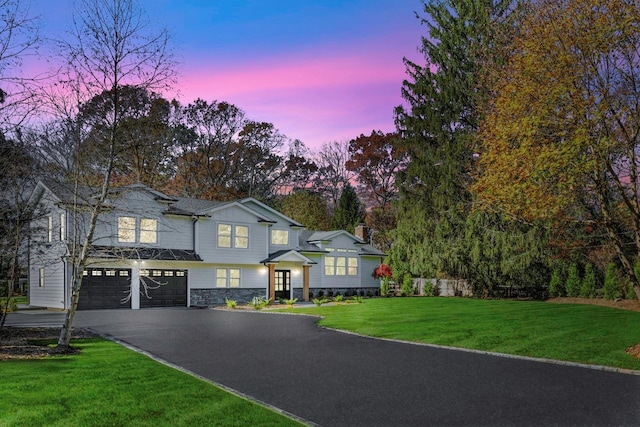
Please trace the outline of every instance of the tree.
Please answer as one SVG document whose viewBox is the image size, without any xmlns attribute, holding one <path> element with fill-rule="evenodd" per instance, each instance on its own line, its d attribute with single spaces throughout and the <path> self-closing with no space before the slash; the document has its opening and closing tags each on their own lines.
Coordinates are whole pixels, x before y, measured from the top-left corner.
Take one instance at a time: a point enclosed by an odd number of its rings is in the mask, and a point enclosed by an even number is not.
<svg viewBox="0 0 640 427">
<path fill-rule="evenodd" d="M 58 343 L 59 348 L 69 347 L 72 323 L 77 309 L 83 272 L 88 261 L 98 217 L 107 210 L 107 201 L 111 194 L 112 179 L 119 160 L 131 146 L 131 141 L 126 140 L 120 128 L 127 116 L 123 96 L 127 92 L 123 88 L 142 88 L 148 90 L 161 90 L 173 83 L 175 63 L 169 48 L 169 37 L 166 30 L 153 31 L 140 9 L 135 6 L 132 0 L 83 0 L 76 11 L 69 40 L 60 41 L 60 56 L 65 62 L 58 84 L 64 86 L 67 94 L 73 94 L 78 97 L 80 106 L 85 106 L 97 95 L 105 96 L 110 107 L 103 117 L 92 116 L 91 121 L 83 122 L 81 113 L 77 119 L 81 127 L 86 127 L 93 155 L 87 164 L 73 163 L 76 181 L 70 189 L 77 189 L 86 182 L 85 177 L 89 175 L 93 184 L 99 183 L 91 204 L 83 205 L 84 213 L 76 209 L 75 216 L 84 215 L 88 220 L 80 241 L 74 242 L 70 247 L 69 257 L 72 268 L 71 306 L 66 315 Z M 75 140 L 76 147 L 87 146 L 86 142 Z M 69 105 L 61 102 L 60 108 Z M 71 134 L 80 137 L 84 134 Z"/>
<path fill-rule="evenodd" d="M 323 198 L 319 195 L 306 190 L 297 190 L 284 197 L 280 203 L 280 211 L 284 214 L 304 225 L 307 229 L 319 231 L 325 231 L 329 230 L 331 226 L 330 215 L 327 205 Z"/>
<path fill-rule="evenodd" d="M 404 166 L 406 162 L 406 156 L 399 144 L 394 144 L 394 140 L 399 138 L 397 134 L 390 133 L 385 134 L 380 131 L 372 131 L 370 136 L 361 135 L 357 138 L 350 141 L 348 148 L 350 157 L 345 164 L 346 169 L 355 173 L 358 184 L 359 193 L 368 206 L 386 208 L 396 196 L 397 192 L 394 177 Z"/>
<path fill-rule="evenodd" d="M 596 294 L 597 281 L 593 264 L 587 263 L 585 266 L 584 276 L 581 283 L 580 296 L 584 298 L 595 298 Z"/>
<path fill-rule="evenodd" d="M 31 147 L 23 141 L 18 141 L 7 139 L 0 132 L 0 186 L 1 190 L 0 195 L 0 300 L 4 299 L 5 304 L 0 307 L 0 329 L 3 326 L 15 285 L 21 273 L 26 267 L 26 244 L 31 232 L 30 226 L 41 217 L 43 212 L 30 204 L 28 198 L 29 194 L 28 190 L 34 187 L 37 175 L 38 167 L 36 159 L 31 154 Z"/>
<path fill-rule="evenodd" d="M 407 152 L 409 159 L 406 169 L 399 172 L 396 179 L 400 192 L 397 211 L 398 222 L 395 239 L 390 255 L 393 269 L 401 274 L 408 271 L 415 277 L 443 276 L 466 280 L 474 286 L 477 294 L 488 295 L 498 291 L 498 285 L 525 283 L 534 277 L 539 288 L 548 284 L 548 275 L 544 263 L 544 232 L 540 229 L 531 229 L 526 225 L 514 223 L 498 212 L 473 210 L 475 199 L 469 188 L 475 177 L 477 165 L 476 149 L 478 126 L 490 88 L 486 76 L 486 68 L 502 60 L 501 42 L 510 38 L 503 36 L 514 29 L 518 10 L 513 1 L 487 0 L 451 0 L 424 3 L 424 12 L 428 17 L 421 20 L 429 28 L 429 37 L 423 37 L 421 52 L 425 55 L 426 63 L 423 67 L 405 59 L 409 79 L 403 82 L 402 94 L 408 105 L 396 107 L 396 125 L 401 138 L 397 143 Z"/>
<path fill-rule="evenodd" d="M 20 69 L 24 58 L 35 53 L 41 41 L 38 31 L 38 20 L 29 13 L 28 2 L 17 0 L 0 0 L 0 125 L 5 132 L 21 124 L 32 111 L 38 108 L 38 103 L 34 101 L 36 94 L 32 86 L 37 76 L 28 76 Z"/>
<path fill-rule="evenodd" d="M 338 204 L 334 212 L 332 227 L 335 229 L 341 229 L 354 233 L 356 226 L 363 222 L 365 214 L 364 208 L 357 195 L 353 187 L 347 182 L 343 188 Z"/>
<path fill-rule="evenodd" d="M 482 126 L 482 172 L 474 189 L 484 201 L 527 221 L 546 220 L 560 224 L 569 221 L 595 226 L 605 231 L 616 252 L 622 270 L 640 297 L 640 286 L 633 272 L 633 261 L 640 252 L 640 213 L 638 175 L 638 131 L 640 112 L 640 87 L 637 83 L 640 75 L 640 5 L 637 1 L 617 0 L 578 0 L 574 1 L 546 0 L 534 3 L 522 23 L 520 35 L 514 39 L 513 53 L 506 64 L 497 70 L 496 86 L 491 98 L 491 108 Z"/>
<path fill-rule="evenodd" d="M 577 263 L 571 263 L 569 267 L 568 272 L 567 278 L 565 286 L 566 292 L 568 297 L 575 297 L 579 296 L 580 290 L 580 284 L 581 284 L 578 267 Z"/>
<path fill-rule="evenodd" d="M 324 144 L 315 155 L 315 162 L 318 169 L 314 181 L 313 189 L 323 195 L 330 209 L 332 210 L 336 209 L 343 188 L 351 179 L 354 175 L 346 167 L 346 163 L 349 158 L 348 143 L 335 141 L 333 142 Z"/>
</svg>

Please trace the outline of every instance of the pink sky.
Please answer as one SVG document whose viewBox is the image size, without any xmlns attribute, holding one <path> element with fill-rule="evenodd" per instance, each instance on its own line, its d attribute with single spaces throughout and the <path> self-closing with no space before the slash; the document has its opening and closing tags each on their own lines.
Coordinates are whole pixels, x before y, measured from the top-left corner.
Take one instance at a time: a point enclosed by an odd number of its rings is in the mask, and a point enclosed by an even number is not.
<svg viewBox="0 0 640 427">
<path fill-rule="evenodd" d="M 423 9 L 420 0 L 138 0 L 154 24 L 169 29 L 181 63 L 178 84 L 174 93 L 164 94 L 187 104 L 199 98 L 209 101 L 227 101 L 242 109 L 250 120 L 269 122 L 290 138 L 302 140 L 307 146 L 316 148 L 326 142 L 350 140 L 373 130 L 394 132 L 393 108 L 402 103 L 401 87 L 406 75 L 402 57 L 424 63 L 417 49 L 426 30 L 414 14 Z M 70 22 L 73 0 L 57 0 L 53 9 L 49 0 L 31 0 L 34 10 L 48 10 L 42 17 L 45 34 L 62 31 Z"/>
</svg>

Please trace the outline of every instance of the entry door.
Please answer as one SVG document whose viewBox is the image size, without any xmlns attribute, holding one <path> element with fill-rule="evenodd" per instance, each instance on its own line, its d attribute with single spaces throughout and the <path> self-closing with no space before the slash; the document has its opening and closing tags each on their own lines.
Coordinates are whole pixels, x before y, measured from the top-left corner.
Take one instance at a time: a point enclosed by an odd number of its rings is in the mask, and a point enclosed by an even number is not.
<svg viewBox="0 0 640 427">
<path fill-rule="evenodd" d="M 290 270 L 275 270 L 275 298 L 290 299 L 290 280 L 291 274 Z"/>
</svg>

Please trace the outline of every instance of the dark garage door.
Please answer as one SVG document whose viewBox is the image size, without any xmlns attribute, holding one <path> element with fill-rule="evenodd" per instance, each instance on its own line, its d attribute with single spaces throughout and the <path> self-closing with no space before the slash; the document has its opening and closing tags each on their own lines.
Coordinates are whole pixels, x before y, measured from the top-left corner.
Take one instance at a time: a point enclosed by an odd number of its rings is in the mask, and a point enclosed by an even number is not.
<svg viewBox="0 0 640 427">
<path fill-rule="evenodd" d="M 178 306 L 185 307 L 187 304 L 187 270 L 148 269 L 150 270 L 140 270 L 140 308 L 157 307 L 173 307 Z"/>
<path fill-rule="evenodd" d="M 130 308 L 131 304 L 129 296 L 131 271 L 127 269 L 88 268 L 84 272 L 78 307 L 79 310 L 96 309 Z"/>
</svg>

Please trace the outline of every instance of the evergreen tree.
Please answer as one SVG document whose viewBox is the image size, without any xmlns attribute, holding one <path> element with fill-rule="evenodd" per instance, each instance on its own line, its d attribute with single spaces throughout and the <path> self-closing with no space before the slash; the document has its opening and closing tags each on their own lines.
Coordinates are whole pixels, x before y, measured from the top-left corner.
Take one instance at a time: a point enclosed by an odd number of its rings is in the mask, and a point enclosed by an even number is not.
<svg viewBox="0 0 640 427">
<path fill-rule="evenodd" d="M 587 263 L 585 267 L 584 277 L 583 277 L 580 290 L 580 296 L 584 298 L 594 298 L 596 294 L 597 281 L 596 278 L 595 271 L 591 263 Z"/>
<path fill-rule="evenodd" d="M 606 271 L 604 281 L 603 293 L 604 299 L 611 300 L 622 297 L 622 293 L 618 284 L 618 275 L 616 267 L 614 263 L 608 263 Z"/>
<path fill-rule="evenodd" d="M 364 207 L 357 195 L 354 188 L 347 182 L 343 188 L 334 213 L 332 228 L 337 229 L 345 230 L 353 234 L 356 226 L 364 221 L 365 214 Z"/>
<path fill-rule="evenodd" d="M 498 293 L 497 285 L 519 285 L 532 283 L 536 293 L 548 285 L 548 275 L 545 258 L 546 236 L 544 229 L 510 222 L 496 213 L 472 210 L 474 198 L 469 189 L 476 164 L 475 145 L 483 103 L 488 90 L 485 65 L 500 61 L 500 49 L 496 49 L 496 34 L 511 27 L 517 9 L 512 0 L 443 0 L 424 3 L 424 11 L 428 17 L 421 20 L 429 29 L 429 36 L 422 39 L 422 51 L 427 63 L 421 66 L 405 59 L 409 79 L 403 83 L 402 94 L 409 107 L 396 107 L 396 125 L 402 138 L 399 142 L 409 155 L 409 165 L 396 176 L 400 194 L 397 213 L 397 226 L 394 244 L 390 252 L 390 261 L 395 271 L 408 271 L 415 277 L 433 277 L 437 275 L 466 279 L 480 296 Z"/>
<path fill-rule="evenodd" d="M 567 278 L 565 285 L 566 292 L 568 297 L 575 297 L 579 296 L 580 292 L 581 281 L 580 280 L 578 267 L 576 263 L 572 263 L 569 267 Z"/>
<path fill-rule="evenodd" d="M 565 292 L 564 287 L 564 283 L 562 271 L 560 267 L 556 266 L 552 271 L 549 286 L 549 297 L 552 298 L 560 297 L 564 296 Z"/>
</svg>

